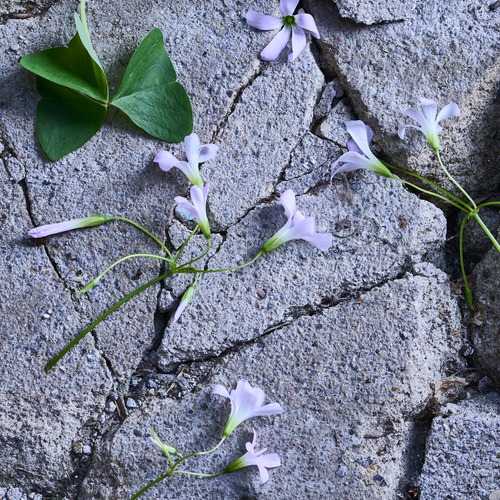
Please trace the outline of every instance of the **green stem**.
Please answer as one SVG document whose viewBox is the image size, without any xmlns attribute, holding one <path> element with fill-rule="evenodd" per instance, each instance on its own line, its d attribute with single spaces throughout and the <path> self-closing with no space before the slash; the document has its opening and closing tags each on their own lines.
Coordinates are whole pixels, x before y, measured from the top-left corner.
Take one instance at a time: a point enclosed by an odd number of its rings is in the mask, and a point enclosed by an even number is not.
<svg viewBox="0 0 500 500">
<path fill-rule="evenodd" d="M 201 259 L 207 255 L 210 250 L 211 246 L 211 240 L 208 240 L 208 247 L 206 251 L 203 254 L 196 258 L 190 261 L 179 266 L 179 269 L 189 265 Z"/>
<path fill-rule="evenodd" d="M 206 270 L 193 270 L 189 268 L 180 268 L 175 271 L 181 273 L 185 272 L 188 272 L 193 273 L 191 272 L 204 273 L 211 273 L 228 271 L 235 270 L 245 267 L 251 264 L 261 256 L 264 252 L 261 250 L 252 260 L 244 264 L 238 266 L 227 268 L 222 269 Z"/>
<path fill-rule="evenodd" d="M 112 264 L 93 280 L 91 281 L 95 281 L 94 285 L 109 271 L 118 264 L 131 258 L 141 257 L 148 258 L 154 258 L 165 261 L 171 264 L 171 261 L 167 258 L 155 255 L 149 254 L 132 254 L 125 257 L 121 258 Z M 84 289 L 76 294 L 78 298 L 84 290 L 89 291 Z"/>
<path fill-rule="evenodd" d="M 443 163 L 440 156 L 439 151 L 435 151 L 439 162 L 445 173 L 451 181 L 466 197 L 472 204 L 474 210 L 477 208 L 476 205 L 472 199 L 468 194 L 460 185 L 451 175 L 446 168 Z"/>
<path fill-rule="evenodd" d="M 80 12 L 82 24 L 86 32 L 90 39 L 90 34 L 87 26 L 85 8 L 85 4 L 86 0 L 81 0 L 80 3 Z"/>
<path fill-rule="evenodd" d="M 472 214 L 472 215 L 476 220 L 493 243 L 496 249 L 500 252 L 500 245 L 496 239 L 491 233 L 481 219 L 477 213 Z"/>
<path fill-rule="evenodd" d="M 480 208 L 487 206 L 496 205 L 500 205 L 500 202 L 489 202 L 482 204 L 477 207 L 478 211 L 479 211 Z"/>
<path fill-rule="evenodd" d="M 403 179 L 396 177 L 394 177 L 394 179 L 399 181 L 412 187 L 422 192 L 432 196 L 437 197 L 443 200 L 461 210 L 468 214 L 470 213 L 470 207 L 468 207 L 468 210 L 460 206 L 448 199 L 436 193 L 426 190 Z"/>
<path fill-rule="evenodd" d="M 459 198 L 440 186 L 424 177 L 417 174 L 398 167 L 396 167 L 384 161 L 381 162 L 389 168 L 397 171 L 417 178 L 429 184 L 438 190 L 442 192 L 456 201 L 461 204 L 470 211 L 472 210 L 470 206 Z"/>
<path fill-rule="evenodd" d="M 204 477 L 214 477 L 220 475 L 224 473 L 224 471 L 218 472 L 219 473 L 209 474 L 197 473 L 186 471 L 180 471 L 174 470 L 173 474 L 174 473 L 186 474 L 190 475 Z"/>
<path fill-rule="evenodd" d="M 211 453 L 218 449 L 224 441 L 226 437 L 223 437 L 219 443 L 212 449 L 207 451 L 201 452 L 195 452 L 187 455 L 183 457 L 176 462 L 174 467 L 176 467 L 182 463 L 185 459 L 195 456 L 203 455 Z"/>
<path fill-rule="evenodd" d="M 461 225 L 460 233 L 459 246 L 459 252 L 460 256 L 461 268 L 463 276 L 465 288 L 465 293 L 468 304 L 470 309 L 474 310 L 472 302 L 472 293 L 468 285 L 465 270 L 463 256 L 463 234 L 466 221 L 470 217 L 474 214 L 468 214 L 464 219 Z"/>
<path fill-rule="evenodd" d="M 182 253 L 184 249 L 190 240 L 194 235 L 198 229 L 200 227 L 197 224 L 189 236 L 183 244 L 177 254 L 174 260 L 174 264 L 175 264 Z"/>
<path fill-rule="evenodd" d="M 168 272 L 152 280 L 138 288 L 123 298 L 106 311 L 73 340 L 48 363 L 45 370 L 48 371 L 68 352 L 85 337 L 85 335 L 95 328 L 98 324 L 111 314 L 122 305 L 133 297 L 149 287 L 171 275 L 173 270 L 169 270 Z"/>
<path fill-rule="evenodd" d="M 357 228 L 356 230 L 349 234 L 344 236 L 336 233 L 333 233 L 333 237 L 334 236 L 338 238 L 348 238 L 352 236 L 358 232 L 360 228 Z"/>
<path fill-rule="evenodd" d="M 135 222 L 129 219 L 121 217 L 110 217 L 110 220 L 119 220 L 124 221 L 132 225 L 145 233 L 162 247 L 169 257 L 171 262 L 174 262 L 174 259 L 172 255 L 166 246 L 156 237 L 144 228 Z"/>
<path fill-rule="evenodd" d="M 135 500 L 138 498 L 150 488 L 164 479 L 172 475 L 174 471 L 172 466 L 167 473 L 151 482 L 132 497 L 130 500 Z"/>
</svg>

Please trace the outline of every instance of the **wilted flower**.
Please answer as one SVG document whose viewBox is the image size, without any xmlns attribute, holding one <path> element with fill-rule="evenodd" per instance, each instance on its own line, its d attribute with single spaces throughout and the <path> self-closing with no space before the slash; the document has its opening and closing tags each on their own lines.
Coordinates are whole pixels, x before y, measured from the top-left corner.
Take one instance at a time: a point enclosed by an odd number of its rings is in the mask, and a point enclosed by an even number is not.
<svg viewBox="0 0 500 500">
<path fill-rule="evenodd" d="M 229 394 L 225 387 L 216 384 L 211 394 L 217 394 L 230 399 L 232 407 L 230 417 L 224 428 L 223 433 L 224 438 L 228 437 L 239 424 L 250 418 L 258 416 L 267 416 L 276 414 L 280 414 L 284 411 L 278 403 L 273 403 L 263 406 L 265 395 L 264 391 L 258 388 L 252 388 L 250 384 L 245 380 L 240 380 L 237 385 L 236 389 Z"/>
<path fill-rule="evenodd" d="M 372 153 L 369 146 L 373 137 L 373 132 L 371 128 L 363 123 L 360 119 L 356 121 L 350 121 L 346 123 L 346 127 L 352 138 L 347 144 L 349 151 L 336 160 L 331 166 L 332 171 L 336 167 L 339 162 L 345 163 L 343 166 L 334 171 L 332 178 L 337 174 L 343 172 L 348 172 L 359 169 L 367 169 L 385 177 L 393 178 L 394 177 L 388 168 L 379 160 Z"/>
<path fill-rule="evenodd" d="M 293 13 L 298 4 L 299 0 L 280 0 L 280 10 L 283 17 L 277 18 L 273 16 L 261 14 L 252 10 L 248 11 L 246 18 L 249 25 L 260 30 L 272 30 L 282 28 L 276 36 L 264 49 L 261 53 L 262 60 L 267 61 L 271 61 L 275 60 L 285 47 L 291 35 L 292 39 L 292 48 L 293 52 L 289 54 L 288 59 L 292 63 L 304 48 L 306 44 L 306 37 L 304 29 L 308 30 L 316 38 L 320 38 L 315 22 L 312 16 L 308 14 L 302 13 L 295 15 Z"/>
<path fill-rule="evenodd" d="M 200 229 L 207 239 L 208 241 L 210 238 L 210 228 L 206 212 L 206 204 L 208 195 L 209 183 L 202 188 L 197 185 L 193 185 L 190 189 L 191 198 L 194 204 L 191 204 L 185 197 L 175 197 L 175 201 L 183 208 L 189 211 L 196 219 Z"/>
<path fill-rule="evenodd" d="M 75 229 L 96 226 L 107 222 L 114 219 L 112 217 L 97 215 L 91 215 L 93 216 L 63 222 L 46 225 L 35 228 L 29 231 L 28 234 L 33 238 L 40 238 L 59 233 Z"/>
<path fill-rule="evenodd" d="M 247 453 L 238 459 L 229 464 L 224 470 L 224 472 L 232 472 L 248 466 L 255 465 L 258 467 L 262 483 L 268 482 L 269 474 L 266 468 L 274 468 L 281 465 L 278 454 L 274 453 L 263 455 L 267 450 L 267 448 L 255 453 L 256 433 L 252 428 L 254 435 L 252 443 L 248 442 L 246 444 Z"/>
<path fill-rule="evenodd" d="M 406 127 L 412 127 L 422 131 L 434 151 L 438 152 L 440 147 L 438 134 L 441 132 L 442 128 L 438 123 L 442 120 L 460 116 L 460 111 L 456 103 L 451 103 L 444 107 L 439 113 L 436 119 L 437 105 L 435 101 L 424 98 L 420 99 L 424 113 L 412 107 L 409 107 L 399 112 L 412 118 L 419 123 L 421 127 L 410 125 L 403 125 L 399 127 L 398 133 L 400 138 L 404 140 L 404 134 Z"/>
<path fill-rule="evenodd" d="M 153 161 L 158 163 L 161 169 L 167 172 L 174 167 L 179 168 L 188 178 L 191 183 L 198 186 L 203 187 L 203 183 L 199 171 L 198 164 L 203 163 L 216 156 L 219 149 L 215 144 L 208 144 L 200 146 L 200 141 L 198 135 L 193 133 L 185 137 L 184 142 L 188 162 L 181 161 L 169 152 L 165 151 L 160 151 L 156 156 Z"/>
<path fill-rule="evenodd" d="M 191 300 L 195 290 L 195 284 L 190 285 L 184 294 L 178 307 L 173 317 L 172 324 L 176 323 L 182 313 L 188 304 Z"/>
<path fill-rule="evenodd" d="M 314 217 L 305 218 L 300 212 L 296 210 L 295 195 L 292 190 L 288 189 L 281 194 L 280 200 L 284 207 L 288 220 L 286 224 L 273 236 L 265 243 L 261 250 L 263 253 L 271 251 L 286 242 L 295 239 L 303 239 L 321 250 L 325 251 L 330 248 L 333 239 L 330 234 L 315 233 L 315 222 Z"/>
</svg>

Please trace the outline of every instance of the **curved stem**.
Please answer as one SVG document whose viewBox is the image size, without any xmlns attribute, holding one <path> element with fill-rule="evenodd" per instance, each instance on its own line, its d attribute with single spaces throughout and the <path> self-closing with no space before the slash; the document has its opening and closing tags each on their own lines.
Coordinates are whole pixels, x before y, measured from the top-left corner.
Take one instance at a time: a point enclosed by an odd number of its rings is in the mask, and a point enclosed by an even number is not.
<svg viewBox="0 0 500 500">
<path fill-rule="evenodd" d="M 487 206 L 496 205 L 500 205 L 500 202 L 489 202 L 478 205 L 477 208 L 478 210 L 483 207 Z"/>
<path fill-rule="evenodd" d="M 82 24 L 89 38 L 90 38 L 89 30 L 88 29 L 86 19 L 85 4 L 86 0 L 81 0 L 80 3 L 80 13 Z"/>
<path fill-rule="evenodd" d="M 468 214 L 470 213 L 470 207 L 467 206 L 468 210 L 460 206 L 448 199 L 443 196 L 439 195 L 439 194 L 428 191 L 418 186 L 403 179 L 397 178 L 399 177 L 394 177 L 394 179 L 399 181 L 412 187 L 422 192 L 432 196 L 437 197 L 443 200 L 461 210 Z"/>
<path fill-rule="evenodd" d="M 182 463 L 185 459 L 195 456 L 203 455 L 211 453 L 218 449 L 224 441 L 226 437 L 223 437 L 219 443 L 212 449 L 207 451 L 199 452 L 195 452 L 187 455 L 183 457 L 176 462 L 174 467 L 176 467 Z"/>
<path fill-rule="evenodd" d="M 175 264 L 182 253 L 184 249 L 190 240 L 194 235 L 198 229 L 200 227 L 197 224 L 189 236 L 186 240 L 182 245 L 176 256 L 174 260 L 174 264 Z"/>
<path fill-rule="evenodd" d="M 245 267 L 251 264 L 261 256 L 264 252 L 261 250 L 252 260 L 244 264 L 238 266 L 227 268 L 222 269 L 206 270 L 194 270 L 194 271 L 190 268 L 180 268 L 175 271 L 181 273 L 185 272 L 210 273 L 221 272 L 235 270 Z"/>
<path fill-rule="evenodd" d="M 145 233 L 162 247 L 169 257 L 171 262 L 175 262 L 172 255 L 166 246 L 156 237 L 151 233 L 141 226 L 135 222 L 129 219 L 123 217 L 113 216 L 115 217 L 110 217 L 110 220 L 119 220 L 124 221 L 132 225 Z"/>
<path fill-rule="evenodd" d="M 459 190 L 465 195 L 468 200 L 472 203 L 473 209 L 477 209 L 476 205 L 472 199 L 468 194 L 460 185 L 451 175 L 446 168 L 443 163 L 440 156 L 439 151 L 435 151 L 439 162 L 445 173 L 448 177 Z"/>
<path fill-rule="evenodd" d="M 139 293 L 158 282 L 164 279 L 172 274 L 172 270 L 169 270 L 168 272 L 154 279 L 143 285 L 124 297 L 101 315 L 62 350 L 47 364 L 46 371 L 48 371 L 55 366 L 55 365 L 59 360 L 85 337 L 85 335 L 95 328 L 98 324 L 122 305 Z"/>
<path fill-rule="evenodd" d="M 149 254 L 132 254 L 121 258 L 112 264 L 107 268 L 93 280 L 91 282 L 95 282 L 94 285 L 109 271 L 118 264 L 122 262 L 131 258 L 141 257 L 150 258 L 154 258 L 165 261 L 171 264 L 170 259 L 163 257 L 155 255 Z M 75 294 L 77 298 L 82 294 L 86 292 L 87 286 L 79 292 Z"/>
<path fill-rule="evenodd" d="M 182 264 L 177 268 L 180 269 L 193 263 L 201 259 L 206 256 L 209 252 L 211 247 L 211 240 L 208 240 L 208 247 L 206 251 L 203 254 L 196 258 L 186 263 Z"/>
<path fill-rule="evenodd" d="M 338 238 L 348 238 L 352 236 L 358 232 L 360 228 L 357 228 L 356 230 L 351 233 L 347 235 L 342 235 L 335 233 L 333 233 L 333 237 L 334 236 Z"/>
<path fill-rule="evenodd" d="M 130 500 L 135 500 L 138 498 L 150 488 L 159 482 L 173 474 L 173 468 L 171 468 L 167 473 L 151 482 L 132 497 Z"/>
<path fill-rule="evenodd" d="M 187 474 L 190 475 L 204 477 L 214 477 L 220 475 L 224 473 L 224 471 L 218 472 L 219 473 L 209 474 L 197 473 L 186 471 L 180 471 L 174 470 L 173 473 Z"/>
<path fill-rule="evenodd" d="M 465 270 L 463 256 L 463 235 L 465 224 L 468 218 L 474 214 L 468 214 L 464 219 L 461 225 L 460 233 L 459 246 L 459 252 L 460 256 L 461 268 L 463 276 L 465 288 L 465 293 L 468 304 L 470 309 L 474 310 L 472 302 L 472 293 L 468 285 Z"/>
<path fill-rule="evenodd" d="M 491 233 L 481 219 L 477 213 L 472 214 L 472 215 L 476 220 L 484 231 L 488 237 L 489 237 L 496 249 L 500 252 L 500 245 L 496 239 Z"/>
</svg>

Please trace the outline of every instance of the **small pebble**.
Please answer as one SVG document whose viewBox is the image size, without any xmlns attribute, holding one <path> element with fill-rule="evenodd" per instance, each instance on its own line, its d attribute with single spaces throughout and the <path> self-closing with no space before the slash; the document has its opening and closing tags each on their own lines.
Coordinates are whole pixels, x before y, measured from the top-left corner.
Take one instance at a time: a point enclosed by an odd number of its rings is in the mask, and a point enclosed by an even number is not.
<svg viewBox="0 0 500 500">
<path fill-rule="evenodd" d="M 88 445 L 84 445 L 82 450 L 84 455 L 90 455 L 92 451 L 91 447 Z"/>
<path fill-rule="evenodd" d="M 341 465 L 337 471 L 336 470 L 336 475 L 340 477 L 344 477 L 346 475 L 347 471 L 347 466 L 343 465 L 342 466 Z"/>
<path fill-rule="evenodd" d="M 116 404 L 114 402 L 110 402 L 109 404 L 108 402 L 107 410 L 112 413 L 113 412 L 116 410 Z"/>
<path fill-rule="evenodd" d="M 148 388 L 153 389 L 151 388 L 156 388 L 157 384 L 152 380 L 148 380 L 147 385 Z"/>
<path fill-rule="evenodd" d="M 127 409 L 128 408 L 136 408 L 137 406 L 137 405 L 136 401 L 132 398 L 128 398 L 126 402 Z"/>
<path fill-rule="evenodd" d="M 381 475 L 377 474 L 374 476 L 374 480 L 377 481 L 382 481 L 384 479 Z"/>
</svg>

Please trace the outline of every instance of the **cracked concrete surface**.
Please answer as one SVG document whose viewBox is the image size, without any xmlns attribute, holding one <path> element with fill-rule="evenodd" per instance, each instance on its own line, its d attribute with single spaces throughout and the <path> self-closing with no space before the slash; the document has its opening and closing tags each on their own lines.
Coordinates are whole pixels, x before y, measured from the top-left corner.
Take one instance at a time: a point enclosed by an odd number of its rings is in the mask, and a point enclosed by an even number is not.
<svg viewBox="0 0 500 500">
<path fill-rule="evenodd" d="M 262 487 L 252 469 L 208 481 L 178 479 L 151 491 L 150 499 L 167 492 L 182 498 L 308 498 L 344 496 L 355 499 L 395 497 L 401 490 L 416 433 L 414 419 L 432 393 L 430 387 L 457 365 L 462 336 L 460 316 L 446 276 L 432 264 L 441 265 L 447 222 L 439 209 L 405 190 L 400 183 L 359 171 L 348 180 L 330 182 L 329 164 L 340 155 L 347 136 L 341 120 L 378 112 L 376 105 L 358 99 L 349 73 L 327 84 L 317 61 L 316 47 L 307 48 L 293 65 L 287 62 L 285 51 L 273 64 L 260 61 L 257 55 L 275 34 L 250 29 L 243 18 L 248 8 L 275 15 L 280 11 L 273 0 L 256 0 L 247 5 L 238 0 L 215 0 L 209 3 L 142 1 L 90 1 L 87 6 L 89 28 L 112 89 L 117 87 L 131 54 L 152 26 L 161 28 L 165 37 L 165 45 L 193 104 L 195 128 L 202 142 L 216 142 L 221 153 L 201 168 L 203 178 L 211 183 L 209 215 L 213 233 L 211 253 L 199 265 L 206 270 L 247 262 L 286 220 L 276 198 L 287 188 L 296 191 L 298 208 L 306 215 L 316 215 L 317 231 L 354 236 L 336 239 L 326 254 L 301 241 L 290 242 L 243 270 L 201 277 L 192 301 L 176 326 L 168 322 L 192 277 L 176 275 L 135 298 L 99 325 L 51 374 L 43 371 L 46 361 L 103 311 L 127 293 L 164 272 L 162 264 L 148 259 L 130 260 L 114 269 L 90 292 L 77 300 L 71 296 L 115 259 L 135 252 L 159 253 L 157 245 L 123 221 L 31 242 L 26 235 L 31 226 L 99 213 L 129 217 L 152 231 L 172 249 L 179 247 L 191 223 L 176 220 L 173 197 L 188 193 L 188 182 L 177 170 L 165 174 L 151 161 L 160 148 L 183 157 L 183 144 L 166 144 L 147 136 L 113 109 L 101 130 L 81 149 L 56 162 L 48 162 L 35 138 L 35 79 L 17 64 L 23 54 L 68 43 L 74 31 L 72 17 L 76 2 L 61 0 L 36 17 L 8 20 L 0 28 L 3 39 L 0 75 L 0 152 L 2 163 L 0 312 L 5 353 L 1 362 L 0 423 L 0 470 L 16 484 L 0 476 L 0 498 L 51 492 L 60 499 L 127 498 L 165 469 L 161 456 L 146 440 L 152 424 L 164 440 L 183 448 L 208 448 L 217 439 L 227 417 L 227 402 L 210 400 L 208 393 L 215 382 L 231 387 L 241 377 L 265 389 L 269 400 L 281 402 L 286 411 L 283 416 L 247 422 L 215 457 L 200 462 L 200 467 L 217 469 L 240 455 L 252 424 L 259 432 L 258 446 L 280 454 L 283 464 Z M 357 28 L 348 20 L 330 32 L 325 14 L 321 49 L 336 35 L 346 41 Z M 393 154 L 388 128 L 378 127 L 375 137 L 386 154 Z M 205 250 L 204 237 L 196 236 L 186 251 L 186 259 Z M 333 55 L 334 67 L 344 69 L 341 51 Z M 414 158 L 427 159 L 417 147 Z M 463 92 L 464 103 L 476 94 Z M 378 26 L 359 30 L 395 29 Z M 492 83 L 495 65 L 487 72 Z"/>
</svg>

